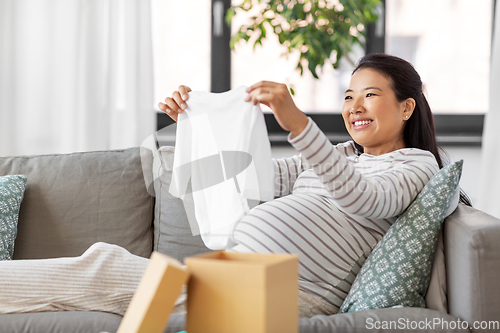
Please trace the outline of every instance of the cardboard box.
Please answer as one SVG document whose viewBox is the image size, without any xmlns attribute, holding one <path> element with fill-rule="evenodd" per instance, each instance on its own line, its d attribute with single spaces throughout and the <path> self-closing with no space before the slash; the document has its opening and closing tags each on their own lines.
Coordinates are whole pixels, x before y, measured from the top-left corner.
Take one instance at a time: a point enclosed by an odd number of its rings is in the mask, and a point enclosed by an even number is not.
<svg viewBox="0 0 500 333">
<path fill-rule="evenodd" d="M 153 252 L 149 263 L 120 325 L 117 333 L 162 333 L 164 330 L 173 307 L 181 292 L 183 285 L 187 282 L 189 274 L 179 261 L 157 252 Z"/>
<path fill-rule="evenodd" d="M 296 255 L 280 254 L 254 254 L 217 251 L 192 257 L 186 258 L 185 262 L 191 275 L 188 285 L 186 332 L 192 333 L 298 333 L 298 259 Z"/>
</svg>

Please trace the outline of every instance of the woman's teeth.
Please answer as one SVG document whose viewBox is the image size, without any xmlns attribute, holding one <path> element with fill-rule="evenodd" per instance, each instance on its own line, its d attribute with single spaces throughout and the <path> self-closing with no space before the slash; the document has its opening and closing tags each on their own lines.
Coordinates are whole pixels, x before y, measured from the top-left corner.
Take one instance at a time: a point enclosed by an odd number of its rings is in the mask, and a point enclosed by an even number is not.
<svg viewBox="0 0 500 333">
<path fill-rule="evenodd" d="M 362 121 L 358 121 L 354 122 L 354 124 L 355 126 L 366 125 L 372 122 L 371 120 L 366 120 Z"/>
</svg>

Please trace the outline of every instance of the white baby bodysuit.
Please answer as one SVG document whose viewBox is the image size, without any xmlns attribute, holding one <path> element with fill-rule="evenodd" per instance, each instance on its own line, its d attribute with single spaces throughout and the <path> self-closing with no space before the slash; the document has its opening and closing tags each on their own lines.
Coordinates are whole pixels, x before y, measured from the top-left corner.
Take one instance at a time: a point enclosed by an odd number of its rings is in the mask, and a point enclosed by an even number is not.
<svg viewBox="0 0 500 333">
<path fill-rule="evenodd" d="M 260 107 L 244 101 L 246 94 L 245 87 L 240 87 L 223 93 L 190 92 L 186 110 L 178 118 L 174 159 L 174 167 L 170 189 L 172 195 L 183 198 L 187 191 L 192 191 L 196 218 L 196 226 L 190 221 L 193 234 L 199 233 L 207 247 L 214 250 L 227 248 L 233 245 L 231 239 L 234 226 L 249 210 L 248 200 L 257 201 L 268 201 L 274 198 L 274 173 L 270 145 L 263 115 Z M 191 187 L 187 186 L 191 179 Z"/>
</svg>

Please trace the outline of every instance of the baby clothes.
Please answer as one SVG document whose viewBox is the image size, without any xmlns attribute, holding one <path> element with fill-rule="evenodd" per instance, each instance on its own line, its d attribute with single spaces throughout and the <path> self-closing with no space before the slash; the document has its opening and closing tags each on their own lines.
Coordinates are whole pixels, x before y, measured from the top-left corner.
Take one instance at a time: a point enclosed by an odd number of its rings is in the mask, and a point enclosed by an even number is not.
<svg viewBox="0 0 500 333">
<path fill-rule="evenodd" d="M 274 175 L 270 145 L 263 115 L 260 107 L 244 101 L 246 95 L 245 87 L 240 87 L 224 93 L 190 92 L 186 110 L 178 118 L 173 171 L 170 192 L 173 196 L 183 198 L 187 191 L 192 191 L 195 210 L 196 224 L 190 221 L 193 234 L 200 234 L 206 246 L 211 249 L 223 249 L 231 246 L 231 237 L 234 224 L 246 214 L 251 206 L 258 202 L 272 200 L 274 196 Z"/>
</svg>

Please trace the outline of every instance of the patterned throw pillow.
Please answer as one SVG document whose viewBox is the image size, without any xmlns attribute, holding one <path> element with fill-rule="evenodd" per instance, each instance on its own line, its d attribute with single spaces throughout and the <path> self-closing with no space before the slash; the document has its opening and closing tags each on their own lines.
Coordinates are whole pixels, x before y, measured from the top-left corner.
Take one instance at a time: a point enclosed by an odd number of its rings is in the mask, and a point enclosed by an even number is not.
<svg viewBox="0 0 500 333">
<path fill-rule="evenodd" d="M 374 249 L 362 267 L 341 307 L 339 312 L 352 312 L 378 308 L 385 308 L 402 306 L 415 307 L 425 307 L 425 296 L 429 283 L 434 253 L 441 225 L 459 182 L 461 174 L 463 161 L 458 161 L 438 171 L 428 182 L 411 205 L 395 222 Z"/>
<path fill-rule="evenodd" d="M 13 255 L 14 247 L 14 243 L 17 233 L 17 228 L 20 206 L 23 199 L 27 180 L 26 175 L 11 175 L 0 177 L 0 260 L 11 260 Z"/>
</svg>

